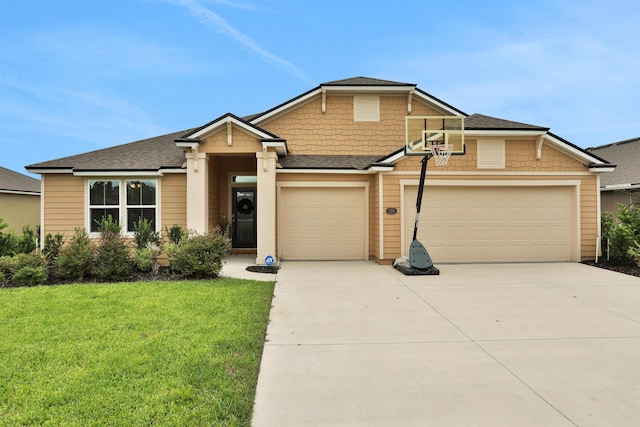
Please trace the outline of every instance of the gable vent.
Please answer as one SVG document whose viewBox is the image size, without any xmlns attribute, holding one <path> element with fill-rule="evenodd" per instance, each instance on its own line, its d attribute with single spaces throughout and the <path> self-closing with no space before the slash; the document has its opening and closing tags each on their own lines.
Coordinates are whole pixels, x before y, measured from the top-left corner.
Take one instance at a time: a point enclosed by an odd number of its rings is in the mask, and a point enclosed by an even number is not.
<svg viewBox="0 0 640 427">
<path fill-rule="evenodd" d="M 379 96 L 363 95 L 354 96 L 354 122 L 379 122 L 380 120 Z"/>
<path fill-rule="evenodd" d="M 485 140 L 477 142 L 477 169 L 505 169 L 505 140 Z"/>
</svg>

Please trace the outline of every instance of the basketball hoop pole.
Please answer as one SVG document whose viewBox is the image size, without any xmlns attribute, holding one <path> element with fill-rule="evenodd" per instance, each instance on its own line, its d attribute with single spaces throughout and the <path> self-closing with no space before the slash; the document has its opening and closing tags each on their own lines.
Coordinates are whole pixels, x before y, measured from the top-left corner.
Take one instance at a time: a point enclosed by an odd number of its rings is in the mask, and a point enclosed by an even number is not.
<svg viewBox="0 0 640 427">
<path fill-rule="evenodd" d="M 413 236 L 412 240 L 416 240 L 417 236 L 418 227 L 422 201 L 424 188 L 423 189 L 426 175 L 427 164 L 428 160 L 433 156 L 429 152 L 421 161 L 421 170 L 418 191 L 417 199 L 416 204 L 416 215 L 415 219 Z"/>
</svg>

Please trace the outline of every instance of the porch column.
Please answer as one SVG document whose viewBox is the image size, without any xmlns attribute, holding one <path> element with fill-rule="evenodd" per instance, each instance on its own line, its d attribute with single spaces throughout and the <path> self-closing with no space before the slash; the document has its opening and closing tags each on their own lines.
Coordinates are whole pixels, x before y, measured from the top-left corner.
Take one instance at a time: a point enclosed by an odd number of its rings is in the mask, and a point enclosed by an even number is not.
<svg viewBox="0 0 640 427">
<path fill-rule="evenodd" d="M 257 162 L 257 249 L 256 264 L 265 265 L 265 258 L 270 255 L 276 259 L 276 169 L 277 153 L 264 150 L 256 153 Z"/>
<path fill-rule="evenodd" d="M 201 234 L 208 232 L 208 161 L 206 153 L 199 153 L 196 148 L 186 153 L 187 165 L 187 228 Z"/>
</svg>

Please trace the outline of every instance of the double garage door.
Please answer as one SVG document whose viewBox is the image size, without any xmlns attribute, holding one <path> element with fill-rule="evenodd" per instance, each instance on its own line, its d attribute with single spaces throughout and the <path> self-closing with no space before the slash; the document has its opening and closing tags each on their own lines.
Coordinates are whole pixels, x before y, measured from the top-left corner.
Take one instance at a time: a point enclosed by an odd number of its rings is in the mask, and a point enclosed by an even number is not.
<svg viewBox="0 0 640 427">
<path fill-rule="evenodd" d="M 426 247 L 435 262 L 520 262 L 573 261 L 577 238 L 577 221 L 575 197 L 575 187 L 570 186 L 476 187 L 426 186 L 424 193 L 418 233 L 418 238 Z M 412 237 L 415 219 L 417 186 L 404 186 L 403 243 L 403 254 L 407 254 Z"/>
<path fill-rule="evenodd" d="M 279 189 L 278 200 L 278 236 L 279 256 L 286 260 L 357 260 L 368 259 L 367 237 L 368 229 L 368 201 L 366 187 L 292 187 L 284 186 Z"/>
<path fill-rule="evenodd" d="M 571 185 L 537 186 L 441 186 L 434 185 L 425 187 L 418 238 L 426 246 L 435 263 L 460 262 L 518 262 L 573 261 L 577 259 L 579 224 L 577 212 L 576 187 Z M 366 187 L 306 187 L 282 186 L 278 194 L 278 241 L 279 255 L 286 260 L 353 260 L 368 259 L 368 200 Z M 401 253 L 406 256 L 413 232 L 417 186 L 403 185 Z"/>
</svg>

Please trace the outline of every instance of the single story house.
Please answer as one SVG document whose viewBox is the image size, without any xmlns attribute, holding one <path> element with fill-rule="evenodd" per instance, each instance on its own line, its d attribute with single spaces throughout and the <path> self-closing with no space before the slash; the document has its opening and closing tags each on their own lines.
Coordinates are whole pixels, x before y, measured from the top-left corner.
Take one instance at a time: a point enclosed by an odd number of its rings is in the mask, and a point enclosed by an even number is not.
<svg viewBox="0 0 640 427">
<path fill-rule="evenodd" d="M 634 138 L 587 149 L 587 151 L 616 165 L 617 166 L 613 172 L 602 176 L 600 181 L 601 201 L 602 210 L 615 214 L 618 209 L 618 203 L 622 203 L 628 207 L 633 203 L 640 203 L 640 138 Z"/>
<path fill-rule="evenodd" d="M 0 166 L 0 217 L 9 227 L 2 232 L 9 231 L 16 235 L 21 235 L 24 226 L 29 226 L 33 231 L 40 223 L 41 212 L 40 209 L 40 192 L 41 184 L 39 180 Z"/>
<path fill-rule="evenodd" d="M 418 238 L 426 245 L 435 263 L 460 262 L 497 262 L 578 261 L 595 257 L 600 224 L 600 173 L 613 170 L 615 166 L 551 133 L 546 127 L 515 122 L 479 114 L 468 115 L 412 84 L 364 77 L 327 82 L 266 111 L 245 117 L 227 113 L 199 127 L 91 152 L 26 166 L 29 172 L 43 175 L 42 232 L 71 234 L 79 225 L 95 233 L 95 221 L 108 213 L 119 219 L 129 233 L 139 217 L 150 218 L 158 231 L 177 223 L 197 232 L 205 232 L 217 224 L 231 224 L 233 250 L 254 252 L 259 265 L 269 256 L 285 260 L 372 260 L 386 264 L 407 253 L 412 236 L 421 157 L 405 155 L 408 117 L 454 116 L 464 118 L 464 155 L 452 155 L 447 166 L 437 167 L 429 161 Z"/>
</svg>

